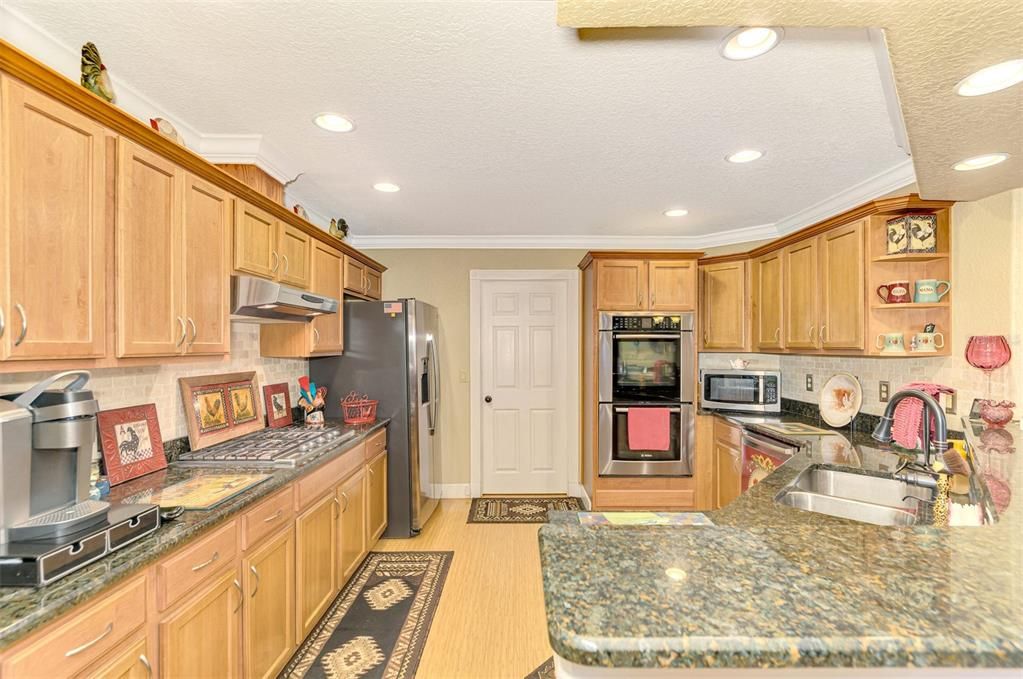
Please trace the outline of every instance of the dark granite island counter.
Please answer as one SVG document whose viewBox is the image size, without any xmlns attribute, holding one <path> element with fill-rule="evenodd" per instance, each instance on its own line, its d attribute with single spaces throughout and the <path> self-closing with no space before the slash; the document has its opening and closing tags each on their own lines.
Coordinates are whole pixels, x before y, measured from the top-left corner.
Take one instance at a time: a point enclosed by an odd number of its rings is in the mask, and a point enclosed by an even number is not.
<svg viewBox="0 0 1023 679">
<path fill-rule="evenodd" d="M 975 457 L 974 492 L 1000 520 L 990 526 L 884 528 L 785 507 L 773 502 L 777 492 L 809 464 L 833 461 L 816 437 L 791 460 L 724 509 L 706 513 L 715 526 L 581 526 L 575 514 L 559 513 L 539 533 L 549 633 L 559 678 L 703 676 L 712 667 L 714 677 L 746 676 L 763 669 L 787 670 L 775 676 L 1002 676 L 1021 677 L 1023 665 L 1023 526 L 1019 508 L 1008 503 L 1012 488 L 1021 489 L 1023 470 L 1009 449 L 1023 446 L 1023 434 L 1017 425 L 993 435 L 967 432 Z M 849 441 L 856 448 L 859 469 L 883 471 L 898 458 L 861 435 Z"/>
</svg>

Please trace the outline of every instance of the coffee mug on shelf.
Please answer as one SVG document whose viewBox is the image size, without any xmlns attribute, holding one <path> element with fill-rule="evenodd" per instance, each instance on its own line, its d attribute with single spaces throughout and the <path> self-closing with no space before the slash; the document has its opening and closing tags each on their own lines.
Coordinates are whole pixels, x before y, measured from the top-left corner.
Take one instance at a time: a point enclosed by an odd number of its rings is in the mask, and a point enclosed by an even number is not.
<svg viewBox="0 0 1023 679">
<path fill-rule="evenodd" d="M 947 281 L 940 281 L 936 279 L 920 279 L 915 282 L 915 288 L 914 303 L 937 303 L 951 290 L 951 284 Z M 944 290 L 939 290 L 941 286 L 945 286 Z"/>
<path fill-rule="evenodd" d="M 904 340 L 903 333 L 888 333 L 878 334 L 875 340 L 875 344 L 876 348 L 880 349 L 882 354 L 890 354 L 905 353 Z"/>
<path fill-rule="evenodd" d="M 887 304 L 902 303 L 907 303 L 911 301 L 909 290 L 909 281 L 897 281 L 883 284 L 876 289 L 877 294 L 883 302 Z"/>
<path fill-rule="evenodd" d="M 945 344 L 943 334 L 939 332 L 924 332 L 915 334 L 911 343 L 911 351 L 918 353 L 924 353 L 935 352 L 939 349 L 944 348 Z"/>
</svg>

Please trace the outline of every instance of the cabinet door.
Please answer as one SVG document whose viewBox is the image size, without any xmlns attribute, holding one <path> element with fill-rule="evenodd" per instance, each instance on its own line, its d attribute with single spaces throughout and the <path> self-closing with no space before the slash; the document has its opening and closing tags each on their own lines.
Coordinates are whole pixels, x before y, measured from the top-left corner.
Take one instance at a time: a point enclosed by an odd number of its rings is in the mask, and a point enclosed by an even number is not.
<svg viewBox="0 0 1023 679">
<path fill-rule="evenodd" d="M 368 477 L 368 495 L 367 508 L 368 542 L 367 549 L 383 534 L 387 524 L 387 456 L 386 452 L 379 455 L 367 465 Z"/>
<path fill-rule="evenodd" d="M 245 676 L 259 678 L 276 676 L 277 672 L 293 654 L 295 643 L 295 629 L 294 526 L 290 527 L 269 538 L 242 561 L 245 599 L 243 622 Z"/>
<path fill-rule="evenodd" d="M 344 583 L 360 564 L 367 551 L 366 527 L 366 497 L 365 484 L 366 472 L 361 468 L 338 487 L 338 496 L 341 502 L 339 563 L 340 561 L 340 584 Z"/>
<path fill-rule="evenodd" d="M 692 310 L 696 308 L 697 288 L 697 260 L 667 261 L 654 260 L 648 263 L 649 277 L 649 310 L 678 311 Z"/>
<path fill-rule="evenodd" d="M 719 508 L 726 506 L 736 499 L 741 493 L 741 452 L 739 448 L 730 446 L 721 441 L 715 440 L 713 448 L 718 482 L 717 487 L 717 500 Z"/>
<path fill-rule="evenodd" d="M 229 195 L 224 191 L 191 175 L 185 175 L 182 236 L 184 268 L 184 291 L 183 314 L 188 325 L 189 338 L 186 342 L 186 352 L 194 354 L 224 354 L 230 351 L 229 305 L 230 301 L 230 258 L 232 213 Z"/>
<path fill-rule="evenodd" d="M 647 287 L 646 262 L 639 260 L 597 260 L 596 267 L 597 309 L 601 311 L 620 310 L 641 310 L 645 307 L 647 296 Z"/>
<path fill-rule="evenodd" d="M 818 273 L 817 240 L 812 238 L 794 244 L 785 248 L 784 271 L 785 313 L 784 336 L 786 349 L 798 348 L 817 349 L 819 337 L 818 316 Z"/>
<path fill-rule="evenodd" d="M 782 334 L 783 318 L 783 250 L 778 250 L 754 260 L 752 264 L 752 301 L 755 348 L 763 350 L 781 349 L 785 347 Z"/>
<path fill-rule="evenodd" d="M 174 355 L 184 350 L 187 328 L 182 309 L 182 284 L 181 210 L 184 172 L 174 164 L 123 137 L 119 139 L 116 245 L 117 311 L 117 344 L 119 357 Z"/>
<path fill-rule="evenodd" d="M 311 237 L 296 227 L 286 224 L 280 223 L 278 242 L 278 253 L 281 259 L 278 273 L 279 281 L 303 289 L 308 289 L 311 282 Z"/>
<path fill-rule="evenodd" d="M 236 573 L 233 568 L 218 578 L 198 595 L 179 607 L 159 624 L 159 655 L 160 675 L 162 679 L 232 678 L 241 676 L 240 650 L 241 614 L 242 603 L 240 585 L 236 578 Z"/>
<path fill-rule="evenodd" d="M 338 589 L 338 511 L 339 503 L 332 492 L 308 508 L 296 521 L 296 594 L 298 635 L 301 639 L 306 637 L 333 599 Z"/>
<path fill-rule="evenodd" d="M 823 349 L 865 349 L 864 317 L 865 313 L 864 284 L 865 268 L 864 247 L 865 219 L 831 230 L 820 237 L 821 279 L 822 294 L 820 342 Z"/>
<path fill-rule="evenodd" d="M 277 221 L 267 213 L 240 200 L 235 200 L 234 242 L 233 265 L 235 270 L 268 279 L 274 278 L 280 267 L 280 257 L 277 251 Z"/>
<path fill-rule="evenodd" d="M 702 267 L 703 294 L 701 302 L 703 349 L 746 351 L 747 323 L 746 261 L 736 261 Z"/>
<path fill-rule="evenodd" d="M 0 314 L 6 330 L 0 331 L 0 359 L 101 358 L 106 350 L 106 295 L 108 246 L 107 211 L 106 131 L 99 124 L 6 77 L 0 77 L 0 166 L 5 174 L 5 185 L 0 191 Z"/>
<path fill-rule="evenodd" d="M 146 638 L 143 632 L 121 652 L 114 653 L 96 666 L 77 676 L 82 678 L 123 679 L 150 679 L 153 675 L 151 660 L 152 655 L 149 651 Z"/>
<path fill-rule="evenodd" d="M 344 257 L 339 251 L 317 241 L 313 245 L 312 280 L 311 290 L 316 293 L 342 301 L 343 297 L 343 279 Z M 312 334 L 311 345 L 312 352 L 318 354 L 340 354 L 343 349 L 343 311 L 344 307 L 342 302 L 337 313 L 319 316 L 312 321 L 310 330 Z"/>
<path fill-rule="evenodd" d="M 344 256 L 344 289 L 359 295 L 365 295 L 367 291 L 366 268 L 364 264 L 350 257 Z"/>
<path fill-rule="evenodd" d="M 365 270 L 367 291 L 366 293 L 368 297 L 379 300 L 382 296 L 382 274 L 374 269 L 367 267 Z"/>
</svg>

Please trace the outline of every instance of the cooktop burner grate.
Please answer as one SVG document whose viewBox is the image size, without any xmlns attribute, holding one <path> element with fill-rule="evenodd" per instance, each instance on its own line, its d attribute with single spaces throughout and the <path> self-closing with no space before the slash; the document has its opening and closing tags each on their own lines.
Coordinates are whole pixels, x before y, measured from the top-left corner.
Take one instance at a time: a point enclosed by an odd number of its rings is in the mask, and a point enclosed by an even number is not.
<svg viewBox="0 0 1023 679">
<path fill-rule="evenodd" d="M 178 459 L 179 463 L 191 465 L 236 465 L 270 467 L 292 467 L 302 465 L 335 447 L 346 440 L 355 436 L 355 431 L 344 431 L 337 425 L 314 426 L 294 425 L 289 427 L 266 429 L 210 447 L 181 454 Z"/>
</svg>

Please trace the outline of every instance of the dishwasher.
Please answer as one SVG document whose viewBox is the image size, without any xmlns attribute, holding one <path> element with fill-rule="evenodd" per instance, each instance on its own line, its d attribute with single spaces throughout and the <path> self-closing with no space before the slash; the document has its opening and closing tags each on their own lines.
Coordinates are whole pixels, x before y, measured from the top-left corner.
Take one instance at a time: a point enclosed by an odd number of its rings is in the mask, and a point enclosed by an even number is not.
<svg viewBox="0 0 1023 679">
<path fill-rule="evenodd" d="M 743 428 L 740 441 L 742 466 L 741 471 L 741 492 L 745 492 L 765 478 L 794 455 L 800 448 L 796 445 Z"/>
</svg>

